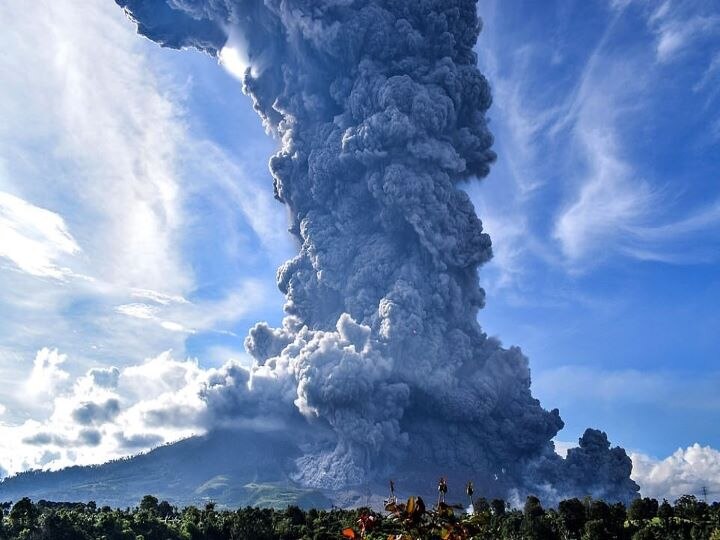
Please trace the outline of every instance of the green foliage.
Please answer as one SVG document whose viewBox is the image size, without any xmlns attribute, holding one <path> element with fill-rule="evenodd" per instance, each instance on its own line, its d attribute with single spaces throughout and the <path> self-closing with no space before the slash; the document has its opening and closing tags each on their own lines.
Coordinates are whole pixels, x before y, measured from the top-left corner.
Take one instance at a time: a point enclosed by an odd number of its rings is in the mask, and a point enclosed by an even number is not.
<svg viewBox="0 0 720 540">
<path fill-rule="evenodd" d="M 159 502 L 157 498 L 151 495 L 145 495 L 142 499 L 140 503 L 139 508 L 141 511 L 145 511 L 152 514 L 157 514 L 158 510 Z"/>
<path fill-rule="evenodd" d="M 559 517 L 566 533 L 567 538 L 573 540 L 577 540 L 581 537 L 587 518 L 585 505 L 581 501 L 576 498 L 560 501 L 558 508 Z"/>
<path fill-rule="evenodd" d="M 643 521 L 650 520 L 657 516 L 658 510 L 659 508 L 657 500 L 649 498 L 637 498 L 632 502 L 628 511 L 628 518 L 631 520 L 638 520 Z"/>
<path fill-rule="evenodd" d="M 167 502 L 148 495 L 133 509 L 113 509 L 107 506 L 98 509 L 95 503 L 56 503 L 23 498 L 14 504 L 0 503 L 0 540 L 337 540 L 342 539 L 393 540 L 720 540 L 720 504 L 709 505 L 691 496 L 683 496 L 673 505 L 665 501 L 659 505 L 654 499 L 639 499 L 627 511 L 622 504 L 607 505 L 604 501 L 569 499 L 561 502 L 556 509 L 544 509 L 537 497 L 528 497 L 522 510 L 509 508 L 503 500 L 474 499 L 474 513 L 467 514 L 461 505 L 439 504 L 429 509 L 420 497 L 412 497 L 406 501 L 389 500 L 384 512 L 375 512 L 366 507 L 353 510 L 304 510 L 292 504 L 282 511 L 248 506 L 237 510 L 219 509 L 211 502 L 200 508 L 189 506 L 179 510 Z"/>
</svg>

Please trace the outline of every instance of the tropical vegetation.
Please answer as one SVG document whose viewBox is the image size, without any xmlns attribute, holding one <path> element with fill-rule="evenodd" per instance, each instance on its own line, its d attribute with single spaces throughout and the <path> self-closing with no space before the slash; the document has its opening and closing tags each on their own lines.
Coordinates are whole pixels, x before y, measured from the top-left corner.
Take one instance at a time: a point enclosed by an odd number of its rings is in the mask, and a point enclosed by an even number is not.
<svg viewBox="0 0 720 540">
<path fill-rule="evenodd" d="M 393 494 L 386 502 L 385 511 L 379 512 L 366 508 L 350 510 L 304 510 L 296 506 L 279 509 L 248 507 L 235 510 L 220 509 L 210 502 L 201 507 L 190 506 L 180 509 L 149 495 L 144 497 L 136 507 L 119 509 L 87 503 L 34 502 L 27 498 L 11 503 L 0 504 L 0 539 L 47 540 L 299 540 L 363 539 L 368 540 L 472 540 L 603 540 L 607 539 L 630 540 L 720 540 L 720 503 L 709 504 L 692 496 L 684 496 L 673 503 L 647 498 L 638 498 L 627 508 L 621 503 L 611 504 L 589 498 L 564 500 L 555 508 L 544 508 L 536 497 L 528 497 L 523 508 L 512 508 L 503 500 L 472 499 L 472 489 L 465 505 L 454 505 L 444 502 L 444 494 L 429 507 L 420 497 L 411 497 L 406 501 L 399 501 Z"/>
</svg>

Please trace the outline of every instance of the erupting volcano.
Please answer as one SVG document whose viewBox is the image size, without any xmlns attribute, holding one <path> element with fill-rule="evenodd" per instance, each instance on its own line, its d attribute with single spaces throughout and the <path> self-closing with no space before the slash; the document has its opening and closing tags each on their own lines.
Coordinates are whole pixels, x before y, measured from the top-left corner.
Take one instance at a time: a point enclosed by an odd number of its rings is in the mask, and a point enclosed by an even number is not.
<svg viewBox="0 0 720 540">
<path fill-rule="evenodd" d="M 495 158 L 486 116 L 491 100 L 490 86 L 478 69 L 474 49 L 481 26 L 473 0 L 116 0 L 137 24 L 139 33 L 166 47 L 193 47 L 232 63 L 267 130 L 280 141 L 280 150 L 269 160 L 276 198 L 289 209 L 289 233 L 298 241 L 299 254 L 278 268 L 277 282 L 286 299 L 282 328 L 257 323 L 244 342 L 255 362 L 252 369 L 228 368 L 207 385 L 203 395 L 212 413 L 233 421 L 272 425 L 301 450 L 290 474 L 295 482 L 311 488 L 338 490 L 374 483 L 399 474 L 412 483 L 431 486 L 441 472 L 463 479 L 480 477 L 487 491 L 505 495 L 535 493 L 549 500 L 578 494 L 626 501 L 636 496 L 639 487 L 630 479 L 631 463 L 623 449 L 611 448 L 604 433 L 589 429 L 565 460 L 556 454 L 551 440 L 564 425 L 557 409 L 547 412 L 531 394 L 528 360 L 517 347 L 506 348 L 483 332 L 476 319 L 486 297 L 478 282 L 478 268 L 492 257 L 491 242 L 461 184 L 486 177 Z"/>
</svg>

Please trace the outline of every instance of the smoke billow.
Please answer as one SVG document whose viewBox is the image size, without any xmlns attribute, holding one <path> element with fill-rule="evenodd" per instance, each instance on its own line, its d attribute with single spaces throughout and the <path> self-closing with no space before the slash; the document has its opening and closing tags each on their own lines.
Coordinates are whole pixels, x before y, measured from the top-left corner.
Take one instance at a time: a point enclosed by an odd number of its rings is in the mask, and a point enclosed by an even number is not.
<svg viewBox="0 0 720 540">
<path fill-rule="evenodd" d="M 474 47 L 481 26 L 472 0 L 116 0 L 138 24 L 138 32 L 166 47 L 194 47 L 220 57 L 226 44 L 243 63 L 243 87 L 268 130 L 283 142 L 270 162 L 276 198 L 290 209 L 290 232 L 300 244 L 299 254 L 278 268 L 277 283 L 286 296 L 286 317 L 281 329 L 258 323 L 246 338 L 246 347 L 255 360 L 253 369 L 229 368 L 208 383 L 203 395 L 210 413 L 227 418 L 270 416 L 306 426 L 301 437 L 305 455 L 297 461 L 297 480 L 307 485 L 334 488 L 360 484 L 391 470 L 473 471 L 497 478 L 508 488 L 569 494 L 604 493 L 617 499 L 632 499 L 638 488 L 629 478 L 631 464 L 623 449 L 611 449 L 603 432 L 588 431 L 566 461 L 555 454 L 551 440 L 564 425 L 557 410 L 545 411 L 531 394 L 528 361 L 517 347 L 505 348 L 482 332 L 475 316 L 484 303 L 484 291 L 478 286 L 477 269 L 492 257 L 491 242 L 460 183 L 487 175 L 495 157 L 485 115 L 492 101 L 489 85 L 477 68 Z"/>
</svg>

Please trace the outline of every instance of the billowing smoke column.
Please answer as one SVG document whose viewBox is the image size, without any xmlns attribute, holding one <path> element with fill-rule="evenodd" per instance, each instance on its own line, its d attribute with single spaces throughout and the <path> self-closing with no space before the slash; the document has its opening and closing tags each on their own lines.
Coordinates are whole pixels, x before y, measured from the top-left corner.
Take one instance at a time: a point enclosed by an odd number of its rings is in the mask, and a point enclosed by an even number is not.
<svg viewBox="0 0 720 540">
<path fill-rule="evenodd" d="M 481 331 L 475 316 L 484 303 L 484 292 L 478 285 L 477 268 L 492 257 L 491 242 L 460 183 L 487 175 L 495 157 L 485 115 L 492 101 L 488 83 L 476 67 L 475 42 L 480 29 L 475 0 L 117 0 L 137 23 L 139 32 L 167 47 L 195 47 L 217 56 L 231 48 L 247 62 L 242 84 L 269 131 L 283 141 L 279 152 L 269 160 L 277 199 L 290 209 L 290 231 L 301 245 L 299 254 L 279 268 L 276 281 L 287 298 L 283 328 L 255 325 L 245 343 L 256 364 L 250 372 L 237 367 L 209 384 L 204 395 L 212 411 L 229 416 L 303 418 L 305 455 L 297 461 L 297 480 L 307 485 L 334 488 L 360 484 L 391 471 L 472 471 L 524 492 L 593 494 L 629 500 L 638 488 L 629 478 L 631 462 L 622 449 L 610 450 L 605 434 L 589 430 L 566 461 L 555 455 L 551 440 L 564 425 L 557 410 L 547 412 L 531 394 L 529 364 L 518 348 L 506 349 Z"/>
</svg>

